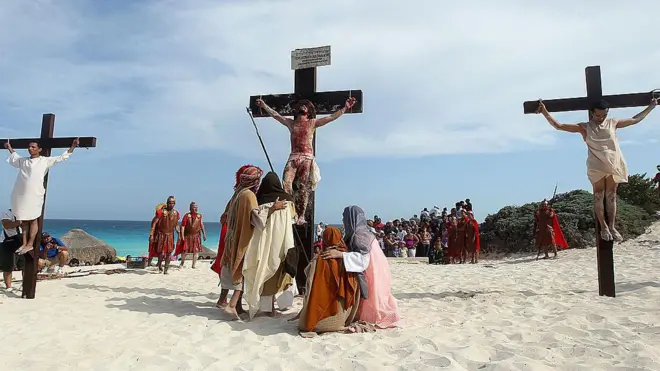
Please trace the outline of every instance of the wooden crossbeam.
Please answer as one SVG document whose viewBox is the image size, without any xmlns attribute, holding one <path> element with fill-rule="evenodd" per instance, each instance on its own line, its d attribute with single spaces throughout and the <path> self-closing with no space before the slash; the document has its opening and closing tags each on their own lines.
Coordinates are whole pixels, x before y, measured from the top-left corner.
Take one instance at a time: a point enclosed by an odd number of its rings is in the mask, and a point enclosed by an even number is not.
<svg viewBox="0 0 660 371">
<path fill-rule="evenodd" d="M 48 149 L 69 148 L 76 137 L 60 137 L 56 138 L 28 138 L 14 139 L 8 138 L 4 139 L 0 139 L 0 143 L 6 143 L 9 139 L 11 146 L 15 149 L 27 149 L 30 143 L 38 142 L 42 149 Z M 86 148 L 91 148 L 96 147 L 96 137 L 79 137 L 79 147 Z"/>
<path fill-rule="evenodd" d="M 294 104 L 301 99 L 307 99 L 314 103 L 316 109 L 317 115 L 328 115 L 333 113 L 344 106 L 347 99 L 351 97 L 356 97 L 357 101 L 350 111 L 349 109 L 346 113 L 362 113 L 363 102 L 361 90 L 346 90 L 342 91 L 315 92 L 309 93 L 296 93 L 280 94 L 260 95 L 250 96 L 249 107 L 252 112 L 254 117 L 268 117 L 269 115 L 262 109 L 256 105 L 256 100 L 261 99 L 269 106 L 283 116 L 294 116 L 293 108 Z"/>
<path fill-rule="evenodd" d="M 649 104 L 653 96 L 651 91 L 646 93 L 636 93 L 628 94 L 606 95 L 601 97 L 609 103 L 611 108 L 627 108 L 644 106 Z M 590 97 L 580 97 L 578 98 L 570 98 L 560 99 L 542 100 L 549 112 L 564 112 L 588 110 L 591 103 Z M 528 101 L 524 102 L 524 114 L 535 114 L 538 108 L 538 100 L 533 101 Z"/>
</svg>

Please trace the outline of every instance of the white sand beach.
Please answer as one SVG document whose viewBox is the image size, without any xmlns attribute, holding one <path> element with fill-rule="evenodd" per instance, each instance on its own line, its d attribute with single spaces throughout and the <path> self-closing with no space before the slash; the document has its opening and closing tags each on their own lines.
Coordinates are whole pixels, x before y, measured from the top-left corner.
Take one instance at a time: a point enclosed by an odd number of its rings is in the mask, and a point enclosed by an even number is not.
<svg viewBox="0 0 660 371">
<path fill-rule="evenodd" d="M 431 370 L 582 370 L 651 371 L 660 369 L 660 224 L 655 224 L 647 234 L 616 247 L 617 298 L 598 297 L 595 249 L 565 251 L 558 260 L 536 261 L 529 257 L 481 262 L 477 265 L 432 266 L 401 261 L 392 263 L 393 289 L 408 327 L 367 334 L 332 334 L 306 339 L 297 335 L 296 325 L 287 321 L 301 305 L 277 319 L 259 318 L 252 322 L 223 322 L 214 304 L 218 296 L 217 277 L 205 262 L 197 269 L 173 269 L 168 277 L 144 270 L 112 275 L 96 275 L 39 282 L 36 300 L 23 300 L 2 292 L 0 296 L 0 355 L 4 370 Z"/>
</svg>

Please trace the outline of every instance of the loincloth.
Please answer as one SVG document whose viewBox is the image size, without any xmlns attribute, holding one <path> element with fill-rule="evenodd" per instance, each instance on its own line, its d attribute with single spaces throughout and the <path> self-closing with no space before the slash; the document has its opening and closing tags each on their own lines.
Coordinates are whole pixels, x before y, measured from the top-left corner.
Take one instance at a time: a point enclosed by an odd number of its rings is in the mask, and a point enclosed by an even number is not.
<svg viewBox="0 0 660 371">
<path fill-rule="evenodd" d="M 311 189 L 315 190 L 317 186 L 321 179 L 320 170 L 313 154 L 303 153 L 291 153 L 287 161 L 286 165 L 287 167 L 300 168 L 304 164 L 309 162 L 310 180 Z"/>
</svg>

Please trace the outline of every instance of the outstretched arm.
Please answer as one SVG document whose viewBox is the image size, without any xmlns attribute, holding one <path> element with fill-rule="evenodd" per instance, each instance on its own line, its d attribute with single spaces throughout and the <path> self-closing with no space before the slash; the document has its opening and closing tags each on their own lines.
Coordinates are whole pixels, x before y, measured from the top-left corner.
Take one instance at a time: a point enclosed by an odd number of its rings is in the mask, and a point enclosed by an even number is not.
<svg viewBox="0 0 660 371">
<path fill-rule="evenodd" d="M 658 99 L 653 98 L 649 106 L 639 113 L 631 118 L 627 119 L 619 119 L 617 122 L 617 128 L 623 128 L 634 125 L 640 122 L 656 107 L 658 103 Z"/>
<path fill-rule="evenodd" d="M 67 160 L 72 153 L 79 144 L 79 140 L 77 137 L 73 142 L 70 147 L 66 152 L 59 156 L 53 157 L 48 157 L 48 169 L 56 164 Z"/>
<path fill-rule="evenodd" d="M 580 133 L 585 137 L 586 133 L 580 125 L 574 124 L 563 124 L 557 121 L 547 110 L 545 106 L 542 101 L 539 101 L 539 107 L 537 112 L 543 115 L 548 122 L 553 127 L 557 130 L 572 133 Z"/>
<path fill-rule="evenodd" d="M 8 163 L 13 167 L 18 168 L 20 165 L 20 157 L 13 149 L 11 145 L 8 140 L 4 145 L 5 148 L 10 152 L 10 156 L 7 160 Z"/>
<path fill-rule="evenodd" d="M 333 113 L 332 115 L 317 119 L 316 118 L 315 125 L 316 128 L 323 126 L 339 118 L 340 117 L 357 102 L 356 98 L 352 97 L 346 100 L 345 106 Z"/>
<path fill-rule="evenodd" d="M 263 109 L 273 118 L 284 125 L 288 127 L 289 127 L 293 124 L 293 120 L 282 116 L 276 111 L 267 105 L 263 100 L 259 99 L 256 102 L 257 106 L 258 106 Z"/>
</svg>

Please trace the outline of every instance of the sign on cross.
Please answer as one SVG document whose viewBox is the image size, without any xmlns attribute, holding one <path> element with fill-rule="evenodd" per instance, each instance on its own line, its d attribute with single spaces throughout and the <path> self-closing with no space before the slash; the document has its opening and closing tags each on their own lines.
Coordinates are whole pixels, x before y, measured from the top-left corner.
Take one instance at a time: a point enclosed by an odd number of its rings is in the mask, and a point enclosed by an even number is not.
<svg viewBox="0 0 660 371">
<path fill-rule="evenodd" d="M 634 93 L 630 94 L 603 95 L 600 66 L 590 66 L 585 68 L 587 95 L 583 97 L 547 100 L 542 100 L 548 112 L 561 112 L 589 110 L 592 104 L 601 100 L 606 100 L 611 108 L 623 108 L 647 106 L 653 97 L 653 92 Z M 601 238 L 600 225 L 596 216 L 597 259 L 599 290 L 599 296 L 615 297 L 615 287 L 613 253 L 613 240 L 607 241 Z M 524 102 L 524 114 L 536 114 L 539 107 L 539 100 Z M 605 221 L 609 224 L 610 219 L 607 213 L 607 197 L 603 198 L 605 217 Z"/>
<path fill-rule="evenodd" d="M 317 92 L 317 67 L 298 68 L 293 60 L 294 56 L 310 54 L 304 49 L 296 49 L 292 54 L 292 68 L 294 68 L 294 93 L 250 96 L 249 107 L 255 117 L 269 117 L 268 113 L 257 105 L 257 100 L 261 99 L 269 106 L 283 116 L 294 116 L 295 103 L 305 98 L 314 104 L 317 115 L 330 115 L 345 106 L 347 99 L 354 97 L 357 101 L 354 106 L 345 113 L 362 113 L 363 102 L 361 90 L 352 90 Z M 315 194 L 311 191 L 305 215 L 306 224 L 295 227 L 302 240 L 302 250 L 309 252 L 299 257 L 298 272 L 296 279 L 299 288 L 304 288 L 306 280 L 304 269 L 308 263 L 307 259 L 302 259 L 306 256 L 312 256 L 315 231 L 314 213 L 315 199 Z M 330 46 L 318 48 L 310 48 L 309 52 L 314 52 L 318 49 L 325 53 L 319 60 L 314 60 L 299 64 L 298 67 L 302 67 L 312 65 L 317 66 L 330 65 Z M 313 145 L 314 155 L 316 152 L 316 133 L 314 132 Z"/>
<path fill-rule="evenodd" d="M 0 143 L 6 143 L 9 139 L 13 149 L 28 149 L 31 143 L 38 142 L 42 150 L 41 156 L 51 156 L 51 149 L 64 148 L 69 148 L 77 137 L 68 137 L 54 138 L 54 127 L 55 115 L 51 113 L 43 115 L 42 121 L 41 134 L 40 138 L 4 139 L 0 139 Z M 41 214 L 38 220 L 38 229 L 37 238 L 35 239 L 32 252 L 25 254 L 26 260 L 23 271 L 23 285 L 22 298 L 35 299 L 39 255 L 41 236 L 43 229 L 43 221 L 45 209 L 46 197 L 44 193 L 44 201 Z M 79 137 L 79 146 L 87 148 L 96 147 L 96 137 Z M 44 188 L 47 189 L 48 173 L 44 176 Z"/>
</svg>

